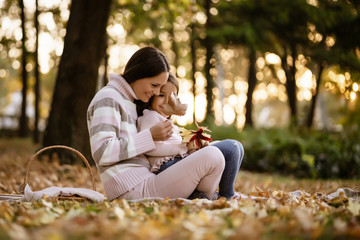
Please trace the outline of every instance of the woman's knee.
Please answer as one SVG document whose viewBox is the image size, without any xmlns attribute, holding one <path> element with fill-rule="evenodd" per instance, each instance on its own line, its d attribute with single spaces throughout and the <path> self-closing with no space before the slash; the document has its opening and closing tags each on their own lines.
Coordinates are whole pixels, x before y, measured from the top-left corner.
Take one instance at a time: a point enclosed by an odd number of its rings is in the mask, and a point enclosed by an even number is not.
<svg viewBox="0 0 360 240">
<path fill-rule="evenodd" d="M 224 169 L 225 167 L 225 160 L 224 156 L 220 150 L 216 147 L 212 146 L 207 146 L 209 147 L 206 147 L 207 152 L 206 161 L 209 162 L 210 162 L 216 166 L 216 168 L 220 169 Z"/>
</svg>

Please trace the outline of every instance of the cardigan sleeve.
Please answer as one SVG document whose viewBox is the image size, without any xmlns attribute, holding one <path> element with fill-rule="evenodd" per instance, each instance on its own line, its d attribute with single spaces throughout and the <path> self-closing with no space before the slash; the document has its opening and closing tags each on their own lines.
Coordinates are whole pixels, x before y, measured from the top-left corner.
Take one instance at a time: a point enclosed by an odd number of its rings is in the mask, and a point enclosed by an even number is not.
<svg viewBox="0 0 360 240">
<path fill-rule="evenodd" d="M 155 145 L 151 133 L 149 129 L 138 132 L 136 126 L 136 120 L 128 114 L 121 104 L 117 101 L 116 96 L 112 96 L 113 91 L 107 91 L 106 93 L 100 94 L 95 98 L 88 108 L 87 117 L 88 126 L 90 138 L 91 151 L 95 162 L 102 166 L 107 166 L 124 160 L 128 160 L 155 148 Z M 128 100 L 128 104 L 132 103 Z"/>
</svg>

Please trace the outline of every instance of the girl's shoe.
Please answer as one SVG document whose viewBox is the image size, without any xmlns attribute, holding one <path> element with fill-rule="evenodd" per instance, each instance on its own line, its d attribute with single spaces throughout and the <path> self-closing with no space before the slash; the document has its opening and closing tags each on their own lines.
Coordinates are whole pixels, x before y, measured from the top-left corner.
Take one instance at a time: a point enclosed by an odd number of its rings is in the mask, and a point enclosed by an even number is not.
<svg viewBox="0 0 360 240">
<path fill-rule="evenodd" d="M 236 200 L 241 199 L 241 197 L 240 193 L 239 193 L 235 191 L 234 194 L 230 199 L 235 199 Z"/>
</svg>

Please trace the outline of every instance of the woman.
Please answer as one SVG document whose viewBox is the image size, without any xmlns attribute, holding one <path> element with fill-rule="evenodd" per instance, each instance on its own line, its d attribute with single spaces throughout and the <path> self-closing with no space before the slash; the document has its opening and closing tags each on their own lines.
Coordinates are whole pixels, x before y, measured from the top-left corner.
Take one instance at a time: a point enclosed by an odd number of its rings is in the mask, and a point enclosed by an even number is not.
<svg viewBox="0 0 360 240">
<path fill-rule="evenodd" d="M 88 108 L 87 118 L 92 155 L 98 168 L 105 192 L 109 201 L 117 198 L 132 199 L 151 197 L 187 198 L 196 189 L 204 193 L 208 198 L 213 199 L 225 166 L 224 156 L 218 148 L 211 146 L 199 150 L 175 165 L 156 175 L 149 171 L 149 164 L 144 153 L 154 149 L 155 147 L 154 141 L 165 141 L 172 135 L 172 126 L 169 120 L 158 123 L 149 129 L 139 132 L 136 125 L 137 115 L 135 100 L 147 103 L 153 95 L 159 95 L 161 87 L 166 83 L 169 76 L 169 65 L 166 58 L 159 50 L 147 46 L 135 52 L 126 65 L 123 75 L 111 74 L 108 85 L 103 88 L 95 95 Z"/>
</svg>

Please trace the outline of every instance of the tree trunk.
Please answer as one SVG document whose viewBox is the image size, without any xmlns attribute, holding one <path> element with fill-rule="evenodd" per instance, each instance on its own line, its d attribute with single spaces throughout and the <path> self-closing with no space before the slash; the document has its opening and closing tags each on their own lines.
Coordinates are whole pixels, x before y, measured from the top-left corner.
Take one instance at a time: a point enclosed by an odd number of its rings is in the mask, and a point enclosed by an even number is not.
<svg viewBox="0 0 360 240">
<path fill-rule="evenodd" d="M 97 90 L 100 89 L 106 85 L 107 85 L 108 81 L 108 60 L 109 56 L 107 52 L 108 46 L 108 37 L 106 34 L 105 38 L 105 42 L 103 51 L 104 51 L 103 63 L 104 68 L 104 72 L 102 77 L 99 83 L 99 85 Z"/>
<path fill-rule="evenodd" d="M 35 0 L 35 10 L 34 23 L 36 34 L 35 52 L 34 55 L 35 68 L 34 70 L 35 84 L 34 88 L 35 98 L 35 102 L 34 106 L 35 110 L 34 129 L 33 136 L 33 140 L 35 143 L 39 143 L 40 137 L 38 125 L 39 121 L 39 103 L 41 98 L 40 93 L 40 78 L 39 67 L 38 54 L 39 40 L 38 42 L 39 34 L 39 26 L 38 17 L 39 13 L 38 6 L 38 0 Z"/>
<path fill-rule="evenodd" d="M 250 50 L 249 61 L 250 62 L 248 76 L 248 87 L 246 104 L 245 105 L 246 109 L 245 120 L 245 124 L 249 126 L 253 126 L 252 111 L 253 101 L 252 96 L 257 83 L 256 74 L 256 53 L 255 49 L 251 48 Z"/>
<path fill-rule="evenodd" d="M 28 119 L 26 113 L 27 96 L 28 80 L 28 75 L 26 69 L 27 59 L 27 55 L 28 55 L 25 43 L 26 41 L 25 19 L 25 15 L 24 4 L 23 0 L 19 0 L 19 4 L 21 11 L 21 16 L 22 38 L 22 89 L 22 96 L 21 113 L 19 123 L 19 137 L 27 137 L 29 129 L 28 128 Z"/>
<path fill-rule="evenodd" d="M 295 65 L 296 55 L 296 51 L 295 47 L 292 47 L 293 66 L 292 67 L 288 65 L 287 60 L 287 55 L 286 46 L 285 49 L 285 53 L 282 58 L 282 63 L 281 63 L 285 73 L 286 77 L 286 83 L 285 85 L 288 97 L 289 104 L 291 115 L 291 125 L 297 124 L 297 119 L 296 100 L 296 86 L 295 77 L 296 69 Z"/>
<path fill-rule="evenodd" d="M 169 33 L 171 37 L 171 48 L 174 54 L 174 60 L 173 65 L 175 66 L 175 70 L 176 70 L 175 74 L 177 77 L 177 69 L 179 66 L 179 61 L 178 46 L 175 40 L 175 34 L 174 25 L 175 19 L 173 14 L 171 10 L 167 7 L 167 9 L 169 12 L 169 21 L 172 23 L 170 29 L 169 28 Z"/>
<path fill-rule="evenodd" d="M 98 1 L 96 0 L 74 0 L 71 7 L 69 20 L 67 26 L 67 32 L 64 42 L 64 49 L 59 66 L 53 98 L 52 106 L 43 142 L 44 146 L 62 144 L 73 147 L 80 151 L 89 159 L 91 159 L 88 133 L 86 119 L 87 108 L 95 93 L 98 75 L 98 69 L 100 62 L 104 55 L 104 51 L 106 28 L 110 10 L 111 0 Z"/>
<path fill-rule="evenodd" d="M 316 103 L 319 91 L 319 86 L 320 88 L 322 74 L 326 63 L 324 62 L 326 61 L 321 61 L 321 63 L 319 65 L 319 70 L 316 82 L 316 90 L 314 95 L 312 98 L 311 106 L 310 109 L 307 120 L 307 127 L 310 128 L 312 127 L 314 115 L 315 110 L 316 106 Z"/>
<path fill-rule="evenodd" d="M 225 95 L 223 85 L 222 83 L 225 77 L 225 73 L 224 68 L 221 61 L 221 56 L 219 56 L 218 49 L 215 48 L 214 51 L 214 57 L 216 61 L 217 76 L 216 81 L 217 86 L 219 94 L 217 95 L 222 107 L 224 105 L 224 101 Z M 225 119 L 224 113 L 225 112 L 221 111 L 221 123 L 223 123 Z"/>
<path fill-rule="evenodd" d="M 195 38 L 196 38 L 195 33 L 195 27 L 193 22 L 191 25 L 191 36 L 190 40 L 191 54 L 191 62 L 192 70 L 191 75 L 193 83 L 193 87 L 192 90 L 194 98 L 194 106 L 193 117 L 194 121 L 196 120 L 195 109 L 196 88 L 196 80 L 195 76 L 196 70 L 196 55 Z"/>
<path fill-rule="evenodd" d="M 213 121 L 214 117 L 213 108 L 212 110 L 213 102 L 213 94 L 214 82 L 211 74 L 210 71 L 213 66 L 212 65 L 211 60 L 213 56 L 213 44 L 211 38 L 207 35 L 204 41 L 204 43 L 206 50 L 206 56 L 205 71 L 205 75 L 207 82 L 206 92 L 207 102 L 207 112 L 206 116 L 205 121 L 210 123 Z M 210 15 L 211 0 L 206 0 L 205 3 L 205 9 L 207 18 L 206 25 L 206 30 L 210 29 L 211 27 L 211 13 Z"/>
</svg>

